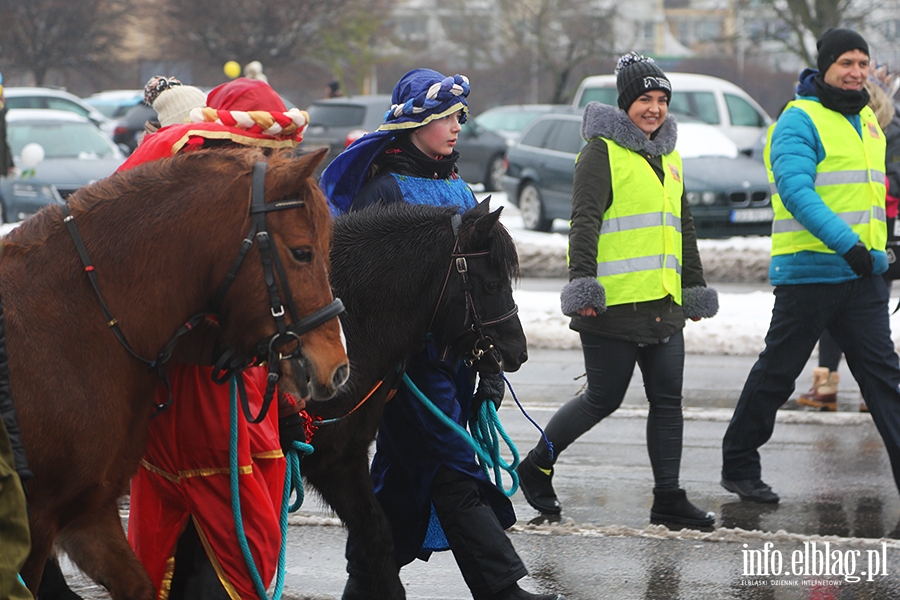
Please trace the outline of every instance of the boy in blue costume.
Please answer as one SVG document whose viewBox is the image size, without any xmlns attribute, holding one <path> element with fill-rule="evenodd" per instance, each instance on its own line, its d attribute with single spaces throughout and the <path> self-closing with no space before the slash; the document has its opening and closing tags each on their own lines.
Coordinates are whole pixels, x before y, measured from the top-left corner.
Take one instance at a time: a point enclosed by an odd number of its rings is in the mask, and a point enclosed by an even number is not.
<svg viewBox="0 0 900 600">
<path fill-rule="evenodd" d="M 562 595 L 535 595 L 520 588 L 516 582 L 528 573 L 504 531 L 517 521 L 510 501 L 482 472 L 470 447 L 421 405 L 404 385 L 387 405 L 376 442 L 372 474 L 375 493 L 390 522 L 398 567 L 418 559 L 427 560 L 432 551 L 450 549 L 475 600 L 562 600 Z M 473 193 L 457 174 L 455 142 L 467 115 L 468 78 L 458 75 L 448 77 L 429 69 L 416 69 L 404 75 L 393 89 L 392 104 L 380 129 L 357 140 L 325 169 L 320 182 L 336 215 L 373 205 L 401 202 L 457 207 L 461 213 L 477 205 Z M 489 397 L 499 403 L 504 385 L 499 376 L 482 376 L 474 394 L 475 370 L 454 358 L 446 359 L 432 341 L 408 362 L 406 374 L 446 415 L 464 427 L 473 404 Z M 347 552 L 349 579 L 343 598 L 366 598 L 366 576 L 356 549 L 348 544 Z M 434 536 L 436 524 L 432 518 L 432 507 L 441 531 Z"/>
</svg>

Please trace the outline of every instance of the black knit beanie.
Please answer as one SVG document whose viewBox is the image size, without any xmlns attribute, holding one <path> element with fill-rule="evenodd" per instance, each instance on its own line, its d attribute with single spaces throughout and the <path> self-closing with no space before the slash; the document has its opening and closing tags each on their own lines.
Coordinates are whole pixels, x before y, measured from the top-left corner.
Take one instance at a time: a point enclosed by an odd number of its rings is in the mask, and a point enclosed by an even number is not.
<svg viewBox="0 0 900 600">
<path fill-rule="evenodd" d="M 818 53 L 817 62 L 817 67 L 820 73 L 824 74 L 828 69 L 840 56 L 846 52 L 858 49 L 869 55 L 869 49 L 866 40 L 859 34 L 849 29 L 831 28 L 824 32 L 817 41 L 816 45 Z"/>
<path fill-rule="evenodd" d="M 642 56 L 634 52 L 630 52 L 619 59 L 615 72 L 617 76 L 618 106 L 623 110 L 627 111 L 635 100 L 648 91 L 653 90 L 660 90 L 665 93 L 667 100 L 671 100 L 671 85 L 665 74 L 654 62 L 652 58 Z"/>
</svg>

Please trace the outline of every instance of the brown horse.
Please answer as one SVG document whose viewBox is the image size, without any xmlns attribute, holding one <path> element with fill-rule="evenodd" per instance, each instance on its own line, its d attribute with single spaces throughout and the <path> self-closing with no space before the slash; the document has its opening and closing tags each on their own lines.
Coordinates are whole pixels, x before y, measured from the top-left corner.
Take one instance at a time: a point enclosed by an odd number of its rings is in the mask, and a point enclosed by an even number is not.
<svg viewBox="0 0 900 600">
<path fill-rule="evenodd" d="M 21 575 L 32 590 L 37 590 L 46 559 L 55 541 L 87 575 L 108 589 L 113 599 L 151 600 L 156 595 L 150 580 L 128 545 L 116 507 L 142 457 L 159 378 L 145 363 L 154 361 L 178 328 L 198 313 L 215 312 L 226 345 L 241 356 L 259 356 L 258 347 L 299 318 L 285 311 L 280 324 L 273 305 L 293 304 L 300 318 L 334 304 L 328 278 L 331 225 L 325 200 L 311 176 L 323 152 L 296 158 L 283 154 L 268 159 L 256 149 L 198 151 L 147 164 L 88 186 L 68 199 L 68 207 L 98 279 L 99 292 L 94 292 L 60 206 L 49 206 L 5 237 L 0 272 L 0 291 L 5 309 L 10 379 L 28 459 L 35 476 L 27 485 L 33 549 Z M 338 320 L 332 317 L 313 329 L 292 338 L 315 398 L 328 399 L 348 378 L 348 364 Z M 271 268 L 265 275 L 259 242 L 253 243 L 229 288 L 223 287 L 248 231 L 262 220 L 280 267 L 273 277 Z M 264 183 L 265 211 L 251 215 L 250 204 L 254 164 L 268 162 Z M 118 324 L 125 341 L 121 344 L 108 325 L 99 295 Z"/>
</svg>

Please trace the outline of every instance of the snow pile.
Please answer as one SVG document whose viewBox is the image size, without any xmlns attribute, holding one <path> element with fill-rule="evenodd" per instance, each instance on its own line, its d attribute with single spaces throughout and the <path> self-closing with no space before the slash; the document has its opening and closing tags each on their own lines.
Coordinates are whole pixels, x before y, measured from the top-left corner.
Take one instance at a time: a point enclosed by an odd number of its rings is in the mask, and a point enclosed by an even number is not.
<svg viewBox="0 0 900 600">
<path fill-rule="evenodd" d="M 748 283 L 767 282 L 770 253 L 770 237 L 738 237 L 719 240 L 703 239 L 697 240 L 706 279 L 710 282 L 729 282 Z M 566 259 L 567 245 L 567 235 L 560 233 L 543 234 L 520 229 L 511 228 L 519 256 L 520 268 L 523 277 L 567 277 Z"/>
</svg>

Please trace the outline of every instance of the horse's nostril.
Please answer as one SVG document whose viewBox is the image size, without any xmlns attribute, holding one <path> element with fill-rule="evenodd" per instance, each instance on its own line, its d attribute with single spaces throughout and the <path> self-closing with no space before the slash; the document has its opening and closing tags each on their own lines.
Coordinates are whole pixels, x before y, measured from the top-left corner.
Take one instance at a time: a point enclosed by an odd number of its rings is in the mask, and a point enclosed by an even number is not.
<svg viewBox="0 0 900 600">
<path fill-rule="evenodd" d="M 332 384 L 335 389 L 341 387 L 348 380 L 349 376 L 349 365 L 345 364 L 340 367 L 336 370 L 332 380 Z"/>
<path fill-rule="evenodd" d="M 521 353 L 518 358 L 519 358 L 519 362 L 520 364 L 526 362 L 528 359 L 528 355 L 527 350 Z"/>
</svg>

